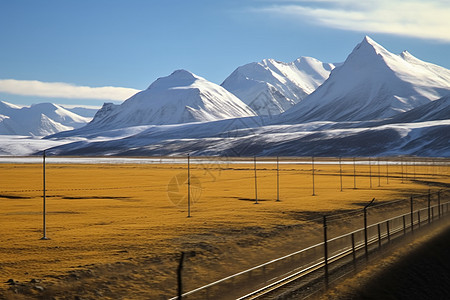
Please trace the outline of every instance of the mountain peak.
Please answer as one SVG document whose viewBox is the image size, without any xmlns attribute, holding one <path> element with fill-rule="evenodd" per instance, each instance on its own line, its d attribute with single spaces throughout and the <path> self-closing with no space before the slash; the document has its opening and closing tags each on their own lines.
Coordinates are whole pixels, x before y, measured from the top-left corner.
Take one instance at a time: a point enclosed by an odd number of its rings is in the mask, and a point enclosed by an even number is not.
<svg viewBox="0 0 450 300">
<path fill-rule="evenodd" d="M 363 38 L 363 41 L 362 42 L 371 44 L 375 44 L 378 45 L 374 40 L 367 35 Z"/>
<path fill-rule="evenodd" d="M 449 82 L 450 74 L 449 70 L 418 60 L 405 51 L 400 55 L 393 54 L 367 36 L 355 48 L 342 65 L 318 88 L 310 95 L 285 114 L 289 118 L 303 121 L 354 121 L 385 118 L 390 117 L 402 111 L 406 111 L 442 97 L 450 91 L 450 86 Z"/>
<path fill-rule="evenodd" d="M 186 87 L 192 85 L 195 81 L 200 80 L 205 80 L 205 79 L 192 73 L 192 72 L 182 69 L 178 69 L 180 70 L 176 70 L 168 76 L 159 78 L 149 86 L 149 89 L 161 89 L 165 90 L 170 88 L 179 87 Z"/>
<path fill-rule="evenodd" d="M 356 66 L 371 65 L 379 65 L 379 61 L 388 59 L 392 58 L 397 55 L 391 53 L 382 46 L 376 42 L 368 36 L 365 36 L 363 40 L 358 44 L 347 58 L 345 64 Z"/>
<path fill-rule="evenodd" d="M 177 69 L 179 70 L 175 70 L 171 75 L 167 76 L 173 78 L 187 79 L 191 79 L 196 80 L 194 79 L 199 79 L 200 77 L 189 71 L 184 69 Z"/>
<path fill-rule="evenodd" d="M 390 52 L 388 51 L 382 46 L 376 42 L 368 36 L 365 36 L 361 43 L 358 44 L 353 51 L 351 55 L 356 52 L 364 52 L 365 54 L 369 53 L 380 54 L 390 54 Z"/>
</svg>

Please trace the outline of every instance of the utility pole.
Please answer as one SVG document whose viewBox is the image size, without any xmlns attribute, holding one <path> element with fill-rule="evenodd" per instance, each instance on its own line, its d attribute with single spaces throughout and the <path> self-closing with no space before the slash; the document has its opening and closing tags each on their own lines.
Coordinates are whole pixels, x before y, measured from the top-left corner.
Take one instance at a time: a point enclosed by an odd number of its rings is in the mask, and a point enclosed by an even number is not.
<svg viewBox="0 0 450 300">
<path fill-rule="evenodd" d="M 46 150 L 44 150 L 43 153 L 43 238 L 42 236 L 41 240 L 49 240 L 49 239 L 46 235 Z"/>
<path fill-rule="evenodd" d="M 341 157 L 339 157 L 339 161 L 340 173 L 340 190 L 342 193 L 343 189 L 342 176 L 342 166 Z"/>
<path fill-rule="evenodd" d="M 182 272 L 184 260 L 185 253 L 183 252 L 181 252 L 181 254 L 178 267 L 177 270 L 177 275 L 178 291 L 178 295 L 177 299 L 181 300 L 182 298 L 182 289 L 183 291 L 182 284 Z"/>
<path fill-rule="evenodd" d="M 364 229 L 365 247 L 365 252 L 366 260 L 368 260 L 368 244 L 367 227 L 367 209 L 375 200 L 375 198 L 374 198 L 364 207 L 363 212 L 364 210 Z"/>
<path fill-rule="evenodd" d="M 279 202 L 280 201 L 279 192 L 279 156 L 277 156 L 277 200 L 275 201 Z"/>
<path fill-rule="evenodd" d="M 312 156 L 312 185 L 313 191 L 312 196 L 315 196 L 315 179 L 314 181 L 315 177 L 314 179 L 315 174 L 314 165 L 314 156 Z"/>
<path fill-rule="evenodd" d="M 323 224 L 324 242 L 324 254 L 325 272 L 325 282 L 327 289 L 328 287 L 328 282 L 329 284 L 328 276 L 329 278 L 328 263 L 328 254 L 327 235 L 327 228 L 326 215 L 324 215 L 323 218 Z"/>
<path fill-rule="evenodd" d="M 190 194 L 191 194 L 190 191 L 190 183 L 191 185 L 190 178 L 190 156 L 188 153 L 188 216 L 186 217 L 190 218 L 191 216 L 191 207 L 190 209 L 191 204 L 190 201 L 191 203 Z"/>
<path fill-rule="evenodd" d="M 381 185 L 380 165 L 380 158 L 378 157 L 377 165 L 378 169 L 378 187 L 382 186 Z"/>
<path fill-rule="evenodd" d="M 255 203 L 253 204 L 258 204 L 257 186 L 257 177 L 256 160 L 256 156 L 254 156 L 254 170 L 255 186 Z"/>
</svg>

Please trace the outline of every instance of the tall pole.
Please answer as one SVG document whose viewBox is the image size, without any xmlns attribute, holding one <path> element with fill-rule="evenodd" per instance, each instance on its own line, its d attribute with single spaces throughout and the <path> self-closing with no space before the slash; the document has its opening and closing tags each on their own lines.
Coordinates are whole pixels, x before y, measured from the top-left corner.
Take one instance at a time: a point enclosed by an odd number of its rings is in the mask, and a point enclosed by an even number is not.
<svg viewBox="0 0 450 300">
<path fill-rule="evenodd" d="M 46 150 L 44 150 L 43 153 L 43 238 L 42 236 L 41 240 L 46 240 L 50 239 L 46 236 Z"/>
<path fill-rule="evenodd" d="M 414 218 L 413 213 L 414 215 L 413 204 L 413 196 L 410 196 L 410 216 L 411 230 L 413 233 L 414 229 Z"/>
<path fill-rule="evenodd" d="M 437 171 L 436 173 L 436 166 L 434 158 L 432 161 L 432 174 L 433 176 L 436 175 Z"/>
<path fill-rule="evenodd" d="M 257 186 L 257 178 L 256 161 L 256 156 L 254 156 L 254 170 L 255 186 L 255 203 L 253 204 L 258 204 Z"/>
<path fill-rule="evenodd" d="M 354 177 L 354 189 L 356 189 L 356 166 L 355 157 L 353 157 L 353 161 Z"/>
<path fill-rule="evenodd" d="M 315 177 L 314 179 L 315 174 L 314 169 L 314 156 L 312 156 L 312 185 L 313 191 L 312 196 L 315 196 L 315 179 L 314 181 Z"/>
<path fill-rule="evenodd" d="M 408 160 L 405 160 L 405 182 L 407 180 L 408 176 L 408 171 L 407 167 L 408 165 Z"/>
<path fill-rule="evenodd" d="M 182 298 L 182 289 L 183 291 L 182 284 L 182 274 L 184 258 L 185 253 L 183 252 L 181 252 L 181 254 L 178 267 L 177 270 L 177 279 L 178 287 L 177 292 L 178 290 L 178 295 L 177 299 L 181 300 Z"/>
<path fill-rule="evenodd" d="M 403 166 L 403 158 L 401 158 L 401 183 L 404 183 L 404 179 Z"/>
<path fill-rule="evenodd" d="M 342 164 L 341 157 L 339 157 L 339 161 L 340 173 L 340 190 L 342 193 L 343 189 L 342 176 Z"/>
<path fill-rule="evenodd" d="M 367 209 L 375 200 L 375 198 L 374 198 L 369 202 L 370 203 L 366 205 L 363 210 L 364 214 L 364 230 L 365 248 L 365 252 L 366 260 L 368 260 L 368 243 L 367 226 Z"/>
<path fill-rule="evenodd" d="M 378 187 L 382 186 L 381 185 L 380 169 L 380 158 L 378 157 L 377 165 L 378 169 Z"/>
<path fill-rule="evenodd" d="M 440 197 L 441 191 L 439 190 L 437 194 L 438 198 L 438 215 L 440 219 L 441 216 L 441 204 Z"/>
<path fill-rule="evenodd" d="M 275 200 L 279 202 L 280 201 L 279 192 L 279 156 L 277 156 L 277 200 Z"/>
<path fill-rule="evenodd" d="M 386 183 L 389 184 L 389 167 L 388 169 L 389 164 L 387 158 L 386 161 Z"/>
<path fill-rule="evenodd" d="M 431 223 L 431 193 L 429 188 L 428 193 L 428 198 L 427 196 L 428 202 L 428 223 Z"/>
<path fill-rule="evenodd" d="M 327 235 L 327 226 L 326 217 L 324 214 L 323 218 L 323 222 L 324 240 L 324 254 L 325 272 L 325 282 L 327 288 L 328 286 L 328 254 Z"/>
<path fill-rule="evenodd" d="M 371 159 L 369 156 L 369 173 L 370 185 L 371 190 L 372 188 L 372 178 L 371 163 Z"/>
<path fill-rule="evenodd" d="M 191 203 L 190 194 L 191 194 L 190 191 L 190 184 L 191 186 L 190 177 L 190 156 L 188 153 L 188 216 L 186 217 L 191 217 L 191 207 L 190 209 L 191 204 L 190 201 Z"/>
</svg>

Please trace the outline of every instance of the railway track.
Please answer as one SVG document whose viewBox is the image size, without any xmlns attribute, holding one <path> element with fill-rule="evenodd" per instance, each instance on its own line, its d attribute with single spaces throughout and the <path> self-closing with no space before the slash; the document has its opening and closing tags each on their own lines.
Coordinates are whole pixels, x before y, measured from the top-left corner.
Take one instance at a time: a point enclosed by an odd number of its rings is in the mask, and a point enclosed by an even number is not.
<svg viewBox="0 0 450 300">
<path fill-rule="evenodd" d="M 304 269 L 298 270 L 257 290 L 238 298 L 238 300 L 263 299 L 281 299 L 289 298 L 289 295 L 295 293 L 296 295 L 295 299 L 303 299 L 307 298 L 316 291 L 325 287 L 333 282 L 354 271 L 356 267 L 367 259 L 365 255 L 365 241 L 359 241 L 354 247 L 347 247 L 328 258 L 328 275 L 325 275 L 325 259 L 314 262 L 314 264 Z M 384 233 L 379 236 L 375 236 L 368 239 L 368 243 L 369 251 L 372 252 L 379 248 L 380 242 L 385 244 L 389 243 L 402 236 L 406 229 L 410 229 L 411 225 L 407 226 L 398 226 L 391 229 L 389 233 Z M 419 226 L 418 222 L 414 222 L 413 226 Z"/>
<path fill-rule="evenodd" d="M 450 202 L 424 208 L 391 218 L 383 221 L 325 241 L 282 257 L 273 260 L 224 278 L 183 294 L 181 298 L 192 299 L 301 299 L 307 298 L 341 278 L 365 265 L 368 260 L 376 257 L 373 253 L 383 253 L 403 237 L 409 233 L 418 231 L 421 227 L 426 227 L 442 217 L 448 216 Z M 434 215 L 436 207 L 438 214 Z M 171 300 L 178 299 L 174 296 Z"/>
</svg>

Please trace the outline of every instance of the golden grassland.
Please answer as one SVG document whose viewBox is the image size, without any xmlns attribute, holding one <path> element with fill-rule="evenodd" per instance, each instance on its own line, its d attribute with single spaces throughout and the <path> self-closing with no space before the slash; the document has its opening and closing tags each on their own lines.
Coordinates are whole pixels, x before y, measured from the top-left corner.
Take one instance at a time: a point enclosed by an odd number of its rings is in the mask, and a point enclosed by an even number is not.
<svg viewBox="0 0 450 300">
<path fill-rule="evenodd" d="M 191 164 L 190 216 L 188 219 L 187 186 L 187 168 L 185 164 L 105 165 L 46 164 L 46 178 L 47 240 L 39 240 L 43 235 L 43 199 L 43 166 L 36 164 L 0 164 L 0 281 L 5 282 L 11 278 L 23 282 L 38 278 L 44 290 L 31 287 L 0 285 L 0 295 L 7 299 L 22 299 L 45 296 L 64 299 L 77 295 L 95 298 L 122 299 L 163 299 L 176 294 L 176 267 L 180 251 L 187 251 L 186 271 L 189 276 L 186 289 L 193 288 L 306 246 L 308 233 L 313 242 L 316 232 L 306 232 L 303 225 L 310 219 L 339 212 L 359 209 L 375 197 L 378 203 L 406 197 L 450 185 L 449 165 L 388 165 L 353 165 L 350 161 L 342 165 L 342 190 L 339 164 L 314 164 L 314 174 L 310 163 L 281 163 L 279 170 L 279 201 L 277 201 L 277 164 L 268 162 L 258 164 L 256 174 L 258 204 L 255 204 L 255 173 L 252 163 L 226 164 Z M 303 238 L 297 238 L 301 231 Z"/>
</svg>

